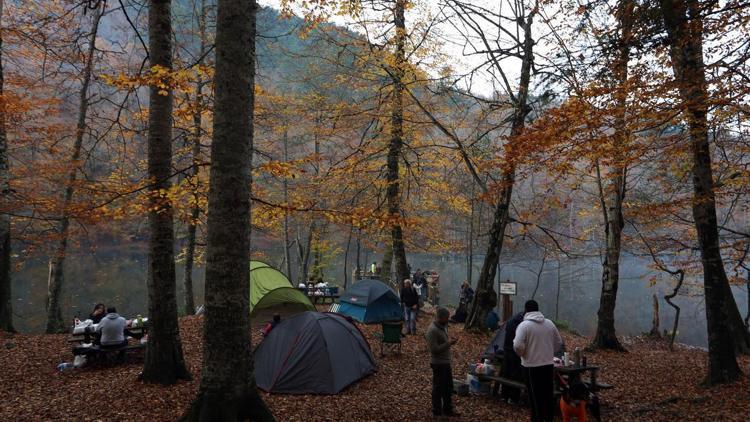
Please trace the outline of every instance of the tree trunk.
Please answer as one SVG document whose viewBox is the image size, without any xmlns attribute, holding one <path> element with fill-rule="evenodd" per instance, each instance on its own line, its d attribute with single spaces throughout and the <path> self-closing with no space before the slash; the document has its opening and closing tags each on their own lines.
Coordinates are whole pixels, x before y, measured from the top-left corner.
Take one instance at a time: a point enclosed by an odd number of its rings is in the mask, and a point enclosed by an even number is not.
<svg viewBox="0 0 750 422">
<path fill-rule="evenodd" d="M 308 283 L 309 262 L 310 252 L 311 251 L 314 232 L 316 229 L 315 220 L 311 224 L 308 234 L 306 242 L 306 246 L 303 246 L 298 236 L 297 240 L 299 260 L 299 276 L 300 282 L 304 283 Z"/>
<path fill-rule="evenodd" d="M 667 32 L 667 37 L 675 80 L 682 102 L 684 116 L 687 121 L 693 161 L 692 169 L 694 192 L 692 208 L 701 254 L 704 276 L 704 288 L 708 338 L 708 371 L 705 384 L 712 385 L 734 381 L 741 375 L 735 355 L 735 340 L 727 323 L 731 315 L 728 311 L 734 303 L 727 295 L 728 281 L 720 252 L 713 178 L 708 133 L 708 94 L 705 77 L 702 43 L 703 22 L 700 14 L 701 6 L 697 0 L 660 0 L 661 11 Z"/>
<path fill-rule="evenodd" d="M 505 147 L 506 161 L 503 168 L 499 198 L 496 204 L 489 236 L 487 251 L 480 273 L 474 298 L 470 306 L 469 314 L 465 324 L 465 329 L 484 329 L 486 316 L 497 305 L 497 295 L 494 289 L 494 281 L 503 244 L 505 231 L 508 221 L 509 211 L 515 179 L 515 168 L 512 143 L 514 138 L 520 135 L 525 127 L 525 119 L 528 112 L 527 100 L 533 59 L 533 40 L 531 30 L 535 11 L 531 11 L 523 22 L 524 39 L 523 48 L 523 57 L 518 92 L 515 102 L 515 107 L 511 130 L 510 139 Z"/>
<path fill-rule="evenodd" d="M 178 323 L 174 253 L 173 210 L 169 197 L 163 194 L 171 189 L 172 131 L 172 114 L 173 98 L 171 89 L 164 89 L 152 84 L 149 91 L 148 171 L 150 181 L 148 218 L 150 230 L 148 270 L 149 337 L 142 378 L 146 382 L 165 384 L 175 383 L 179 379 L 191 379 L 183 357 Z M 149 54 L 151 67 L 159 66 L 172 71 L 171 20 L 171 0 L 149 0 Z"/>
<path fill-rule="evenodd" d="M 343 271 L 344 289 L 346 289 L 347 284 L 347 280 L 349 276 L 347 273 L 348 271 L 349 252 L 350 252 L 351 243 L 354 227 L 350 225 L 350 229 L 347 240 L 347 245 L 345 250 L 343 266 Z"/>
<path fill-rule="evenodd" d="M 652 297 L 653 310 L 652 325 L 649 335 L 656 338 L 661 338 L 660 328 L 659 305 L 658 299 L 655 293 Z"/>
<path fill-rule="evenodd" d="M 82 146 L 86 128 L 86 121 L 88 106 L 88 91 L 91 79 L 94 56 L 96 51 L 95 47 L 98 30 L 99 22 L 104 10 L 106 3 L 102 3 L 103 6 L 96 11 L 88 41 L 88 49 L 82 76 L 82 83 L 79 95 L 79 106 L 75 140 L 70 160 L 71 168 L 67 178 L 63 201 L 60 223 L 57 230 L 59 238 L 58 242 L 49 265 L 49 275 L 48 284 L 46 333 L 63 333 L 68 331 L 68 325 L 63 321 L 61 306 L 61 294 L 64 281 L 64 271 L 68 240 L 68 232 L 71 218 L 70 211 L 74 195 Z"/>
<path fill-rule="evenodd" d="M 200 215 L 200 206 L 198 189 L 201 148 L 202 128 L 202 114 L 204 107 L 202 90 L 205 84 L 201 79 L 196 84 L 196 95 L 193 114 L 192 149 L 192 165 L 191 174 L 193 190 L 193 199 L 194 203 L 191 208 L 190 220 L 188 224 L 187 245 L 184 272 L 185 306 L 185 315 L 191 315 L 195 313 L 195 302 L 193 286 L 193 273 L 197 227 Z M 207 44 L 206 29 L 206 19 L 207 11 L 205 0 L 201 0 L 200 4 L 199 29 L 200 46 L 198 65 L 202 64 L 206 53 Z"/>
<path fill-rule="evenodd" d="M 16 332 L 13 323 L 12 300 L 11 257 L 11 221 L 8 213 L 0 212 L 0 330 L 10 332 Z M 5 123 L 4 78 L 2 59 L 2 16 L 4 1 L 0 0 L 0 202 L 7 205 L 7 199 L 11 191 L 10 184 L 7 138 Z"/>
<path fill-rule="evenodd" d="M 467 281 L 470 285 L 472 284 L 473 260 L 473 255 L 474 221 L 475 208 L 474 187 L 474 183 L 472 180 L 471 185 L 470 197 L 471 195 L 470 204 L 470 212 L 467 245 Z"/>
<path fill-rule="evenodd" d="M 286 276 L 290 281 L 292 279 L 290 246 L 289 235 L 289 210 L 285 208 L 284 213 L 283 230 L 284 228 L 284 252 Z M 288 134 L 285 130 L 283 137 L 284 163 L 288 162 Z M 283 183 L 283 188 L 284 202 L 288 207 L 288 179 L 285 173 Z"/>
<path fill-rule="evenodd" d="M 202 376 L 198 395 L 184 419 L 191 421 L 270 421 L 274 420 L 258 393 L 255 385 L 249 311 L 249 257 L 251 160 L 253 137 L 254 84 L 255 70 L 255 17 L 257 6 L 253 0 L 218 0 L 216 47 L 214 138 L 211 148 L 212 165 L 210 174 L 206 276 L 206 304 Z"/>
<path fill-rule="evenodd" d="M 602 275 L 602 286 L 596 332 L 590 348 L 626 351 L 616 337 L 615 322 L 615 310 L 619 281 L 619 263 L 621 252 L 622 233 L 624 222 L 622 205 L 625 197 L 627 168 L 623 162 L 621 151 L 625 150 L 629 138 L 626 119 L 628 67 L 632 34 L 634 0 L 621 0 L 616 13 L 619 25 L 618 53 L 613 65 L 615 88 L 615 144 L 612 158 L 613 162 L 609 167 L 608 181 L 606 190 L 602 188 L 601 174 L 597 162 L 597 172 L 600 198 L 605 226 L 606 249 Z"/>
<path fill-rule="evenodd" d="M 382 261 L 381 266 L 379 277 L 382 282 L 390 285 L 391 281 L 390 277 L 392 264 L 393 260 L 393 244 L 390 242 L 386 242 Z"/>
<path fill-rule="evenodd" d="M 387 176 L 388 186 L 386 192 L 391 231 L 392 255 L 395 266 L 396 282 L 399 287 L 409 275 L 403 238 L 403 234 L 401 222 L 402 215 L 401 211 L 400 182 L 399 166 L 404 139 L 403 127 L 404 111 L 403 98 L 405 87 L 404 82 L 406 67 L 405 47 L 407 35 L 404 16 L 406 4 L 406 0 L 396 0 L 394 10 L 394 20 L 396 35 L 395 65 L 391 72 L 391 76 L 393 84 L 391 118 L 391 136 L 387 156 Z"/>
</svg>

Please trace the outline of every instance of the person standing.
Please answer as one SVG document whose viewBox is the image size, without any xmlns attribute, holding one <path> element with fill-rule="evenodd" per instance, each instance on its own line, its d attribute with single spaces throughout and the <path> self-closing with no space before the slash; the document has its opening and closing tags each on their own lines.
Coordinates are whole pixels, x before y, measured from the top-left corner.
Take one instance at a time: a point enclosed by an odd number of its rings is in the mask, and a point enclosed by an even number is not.
<svg viewBox="0 0 750 422">
<path fill-rule="evenodd" d="M 436 310 L 435 319 L 431 324 L 426 332 L 425 336 L 430 354 L 430 364 L 433 374 L 432 399 L 432 410 L 433 416 L 460 416 L 455 411 L 452 405 L 451 396 L 453 389 L 453 382 L 451 364 L 451 346 L 455 344 L 457 340 L 449 338 L 447 330 L 449 315 L 448 309 L 439 306 Z"/>
<path fill-rule="evenodd" d="M 407 334 L 416 334 L 416 323 L 418 311 L 419 300 L 419 296 L 416 290 L 412 285 L 411 280 L 407 279 L 403 281 L 403 286 L 400 292 L 400 297 L 404 312 L 404 317 L 406 324 Z"/>
<path fill-rule="evenodd" d="M 553 322 L 545 318 L 539 310 L 538 302 L 529 299 L 524 306 L 525 313 L 523 322 L 518 326 L 513 344 L 513 349 L 520 357 L 530 398 L 532 411 L 532 422 L 552 422 L 554 416 L 553 367 L 554 354 L 562 345 L 562 339 L 559 332 Z"/>
<path fill-rule="evenodd" d="M 505 335 L 503 345 L 503 356 L 502 371 L 503 377 L 516 381 L 523 382 L 524 378 L 521 362 L 521 358 L 517 355 L 514 349 L 513 344 L 518 326 L 524 321 L 525 312 L 521 311 L 506 322 L 505 329 Z M 518 403 L 520 396 L 520 390 L 514 387 L 505 385 L 502 387 L 501 398 L 511 404 Z"/>
</svg>

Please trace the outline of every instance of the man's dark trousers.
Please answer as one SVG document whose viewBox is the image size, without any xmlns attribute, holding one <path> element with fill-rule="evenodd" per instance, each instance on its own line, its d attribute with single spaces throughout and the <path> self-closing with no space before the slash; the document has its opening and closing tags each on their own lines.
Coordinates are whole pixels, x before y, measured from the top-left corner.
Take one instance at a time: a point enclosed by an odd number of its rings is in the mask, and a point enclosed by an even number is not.
<svg viewBox="0 0 750 422">
<path fill-rule="evenodd" d="M 451 398 L 453 387 L 453 382 L 451 364 L 431 364 L 433 375 L 432 400 L 432 407 L 433 415 L 439 416 L 453 413 Z"/>
<path fill-rule="evenodd" d="M 554 415 L 553 372 L 553 365 L 545 365 L 537 367 L 524 367 L 524 371 L 532 412 L 532 422 L 552 422 Z"/>
<path fill-rule="evenodd" d="M 525 378 L 524 376 L 520 357 L 511 349 L 505 349 L 502 366 L 502 376 L 509 379 L 520 382 L 524 382 Z M 501 398 L 506 399 L 510 399 L 517 403 L 520 398 L 520 390 L 515 387 L 504 385 L 502 387 Z"/>
</svg>

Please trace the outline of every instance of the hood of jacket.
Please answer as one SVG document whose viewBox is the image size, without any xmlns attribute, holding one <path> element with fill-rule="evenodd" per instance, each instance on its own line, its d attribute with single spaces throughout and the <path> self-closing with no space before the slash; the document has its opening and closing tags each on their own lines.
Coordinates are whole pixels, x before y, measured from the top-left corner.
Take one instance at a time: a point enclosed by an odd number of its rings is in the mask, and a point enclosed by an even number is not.
<svg viewBox="0 0 750 422">
<path fill-rule="evenodd" d="M 105 318 L 110 319 L 115 319 L 120 318 L 120 315 L 116 313 L 108 313 Z"/>
<path fill-rule="evenodd" d="M 525 314 L 524 319 L 526 321 L 531 321 L 535 322 L 540 323 L 545 321 L 545 317 L 542 313 L 538 311 L 533 311 L 535 312 L 530 312 Z"/>
</svg>

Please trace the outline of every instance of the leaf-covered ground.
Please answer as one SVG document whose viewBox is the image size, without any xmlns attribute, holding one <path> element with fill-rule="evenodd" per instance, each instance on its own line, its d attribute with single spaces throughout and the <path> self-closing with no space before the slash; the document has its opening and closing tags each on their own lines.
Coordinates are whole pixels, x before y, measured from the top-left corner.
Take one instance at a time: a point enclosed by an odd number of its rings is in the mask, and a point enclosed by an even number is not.
<svg viewBox="0 0 750 422">
<path fill-rule="evenodd" d="M 0 351 L 0 421 L 19 420 L 174 420 L 183 413 L 198 388 L 201 360 L 201 317 L 185 317 L 180 322 L 184 351 L 195 380 L 168 387 L 145 385 L 136 380 L 142 362 L 137 356 L 120 366 L 88 368 L 60 373 L 55 369 L 58 363 L 73 359 L 65 335 L 2 335 Z M 615 389 L 601 393 L 604 420 L 647 420 L 651 421 L 698 420 L 747 420 L 750 413 L 750 379 L 746 377 L 730 386 L 707 389 L 698 386 L 705 371 L 706 353 L 684 347 L 671 354 L 661 342 L 636 339 L 625 342 L 631 353 L 621 354 L 608 352 L 589 354 L 589 361 L 602 367 L 600 380 L 616 385 Z M 390 355 L 381 360 L 373 334 L 380 327 L 360 326 L 367 336 L 379 366 L 379 371 L 336 396 L 305 396 L 263 395 L 279 421 L 364 420 L 430 420 L 430 388 L 431 376 L 424 339 L 421 335 L 406 337 L 401 356 Z M 506 404 L 488 397 L 456 397 L 456 407 L 465 421 L 524 420 L 528 418 L 526 409 Z M 451 334 L 460 338 L 454 350 L 454 378 L 465 378 L 466 364 L 477 358 L 489 339 L 481 335 L 464 333 L 458 326 L 451 326 Z M 586 339 L 565 333 L 566 342 L 573 347 L 585 345 Z M 750 374 L 750 358 L 742 357 L 741 364 L 744 372 Z M 423 316 L 419 324 L 420 334 L 426 328 L 429 318 Z"/>
</svg>

